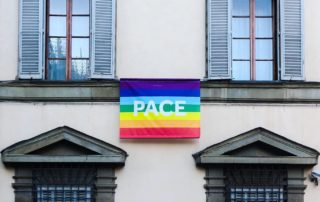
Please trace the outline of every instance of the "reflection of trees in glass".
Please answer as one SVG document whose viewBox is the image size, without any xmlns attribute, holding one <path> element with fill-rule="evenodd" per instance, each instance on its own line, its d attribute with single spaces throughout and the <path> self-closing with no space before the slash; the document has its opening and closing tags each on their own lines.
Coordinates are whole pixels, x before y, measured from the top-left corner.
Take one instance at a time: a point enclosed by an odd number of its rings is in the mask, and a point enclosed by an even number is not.
<svg viewBox="0 0 320 202">
<path fill-rule="evenodd" d="M 66 53 L 65 46 L 65 39 L 57 38 L 51 38 L 49 42 L 49 48 L 48 46 L 49 52 L 49 58 L 53 58 L 49 60 L 49 79 L 52 80 L 64 80 L 65 78 L 65 51 Z"/>
<path fill-rule="evenodd" d="M 80 56 L 79 59 L 72 60 L 72 79 L 81 80 L 88 79 L 89 77 L 89 61 L 85 59 L 80 59 L 80 58 L 83 58 L 82 49 L 81 47 L 80 50 Z"/>
</svg>

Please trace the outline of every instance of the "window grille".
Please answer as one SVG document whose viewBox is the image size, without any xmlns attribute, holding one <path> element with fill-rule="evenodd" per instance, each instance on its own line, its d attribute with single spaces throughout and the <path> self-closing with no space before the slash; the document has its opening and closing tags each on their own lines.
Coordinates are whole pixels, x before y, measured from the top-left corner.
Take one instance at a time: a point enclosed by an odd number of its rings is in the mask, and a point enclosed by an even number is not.
<svg viewBox="0 0 320 202">
<path fill-rule="evenodd" d="M 85 165 L 68 165 L 63 164 L 59 165 L 43 165 L 33 168 L 33 178 L 34 192 L 33 196 L 35 202 L 94 202 L 95 198 L 95 190 L 94 183 L 96 179 L 96 170 L 95 166 Z"/>
<path fill-rule="evenodd" d="M 287 169 L 283 166 L 257 165 L 239 165 L 235 166 L 229 166 L 224 169 L 226 180 L 226 198 L 228 202 L 287 202 L 286 192 L 287 182 Z"/>
</svg>

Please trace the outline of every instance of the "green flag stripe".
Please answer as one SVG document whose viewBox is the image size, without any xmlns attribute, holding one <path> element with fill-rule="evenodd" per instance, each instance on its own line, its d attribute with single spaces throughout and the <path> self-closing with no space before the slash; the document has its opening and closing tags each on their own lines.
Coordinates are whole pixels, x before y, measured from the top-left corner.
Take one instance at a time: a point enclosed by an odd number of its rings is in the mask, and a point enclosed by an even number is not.
<svg viewBox="0 0 320 202">
<path fill-rule="evenodd" d="M 185 109 L 179 111 L 184 112 L 200 112 L 200 105 L 179 105 Z M 132 105 L 120 105 L 120 112 L 133 112 L 134 110 L 134 106 Z M 175 111 L 175 105 L 164 105 L 164 111 L 166 112 Z M 156 105 L 157 111 L 159 111 L 159 105 Z M 138 112 L 144 112 L 146 108 L 146 105 L 144 109 L 143 110 Z"/>
</svg>

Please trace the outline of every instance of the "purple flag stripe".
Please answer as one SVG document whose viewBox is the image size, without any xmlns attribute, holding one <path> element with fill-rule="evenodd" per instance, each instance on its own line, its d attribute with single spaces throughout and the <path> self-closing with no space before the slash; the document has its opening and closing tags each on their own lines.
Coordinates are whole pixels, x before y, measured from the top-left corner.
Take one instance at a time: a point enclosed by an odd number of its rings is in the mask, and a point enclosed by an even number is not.
<svg viewBox="0 0 320 202">
<path fill-rule="evenodd" d="M 200 88 L 200 84 L 199 80 L 197 81 L 189 81 L 181 83 L 180 82 L 168 81 L 163 81 L 159 82 L 155 81 L 121 81 L 120 84 L 120 88 L 130 88 L 149 89 L 193 89 L 198 89 Z"/>
</svg>

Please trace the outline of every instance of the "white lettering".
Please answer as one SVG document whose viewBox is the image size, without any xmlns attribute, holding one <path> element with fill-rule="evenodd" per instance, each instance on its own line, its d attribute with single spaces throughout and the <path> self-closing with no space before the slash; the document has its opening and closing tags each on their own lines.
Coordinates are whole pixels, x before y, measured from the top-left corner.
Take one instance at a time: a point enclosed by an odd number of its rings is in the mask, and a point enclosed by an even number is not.
<svg viewBox="0 0 320 202">
<path fill-rule="evenodd" d="M 178 101 L 178 99 L 175 103 L 175 110 L 176 116 L 185 116 L 186 114 L 186 112 L 181 112 L 181 110 L 184 110 L 184 106 L 180 106 L 183 104 L 186 104 L 186 101 Z"/>
<path fill-rule="evenodd" d="M 145 105 L 146 104 L 142 101 L 134 101 L 134 116 L 137 116 L 139 111 L 142 111 L 144 109 Z"/>
<path fill-rule="evenodd" d="M 164 116 L 168 116 L 172 115 L 173 112 L 171 111 L 165 112 L 164 110 L 164 106 L 167 105 L 173 105 L 173 102 L 170 100 L 165 100 L 161 102 L 159 106 L 160 115 L 161 114 Z"/>
<path fill-rule="evenodd" d="M 158 116 L 158 112 L 154 101 L 152 100 L 150 100 L 147 105 L 146 111 L 145 111 L 144 115 L 147 116 L 148 116 L 148 115 L 150 112 L 156 114 L 154 115 Z"/>
</svg>

